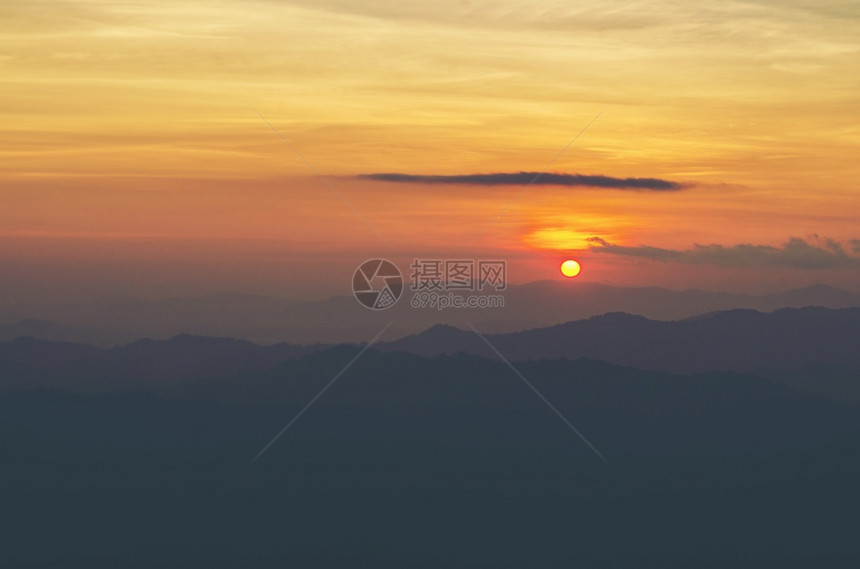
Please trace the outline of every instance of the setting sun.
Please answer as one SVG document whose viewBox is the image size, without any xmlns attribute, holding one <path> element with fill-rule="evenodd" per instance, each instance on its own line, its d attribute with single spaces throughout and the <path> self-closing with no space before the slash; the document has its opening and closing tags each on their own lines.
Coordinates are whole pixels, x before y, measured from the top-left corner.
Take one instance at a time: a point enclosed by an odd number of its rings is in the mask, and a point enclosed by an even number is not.
<svg viewBox="0 0 860 569">
<path fill-rule="evenodd" d="M 581 264 L 574 260 L 566 260 L 561 264 L 560 269 L 562 274 L 567 277 L 575 277 L 580 274 L 581 270 Z"/>
</svg>

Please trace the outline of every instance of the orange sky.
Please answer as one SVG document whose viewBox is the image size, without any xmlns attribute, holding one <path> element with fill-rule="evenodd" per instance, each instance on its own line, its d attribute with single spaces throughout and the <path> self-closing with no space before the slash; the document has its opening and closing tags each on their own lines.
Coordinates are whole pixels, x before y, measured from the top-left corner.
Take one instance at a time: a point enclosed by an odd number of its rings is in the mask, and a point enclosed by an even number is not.
<svg viewBox="0 0 860 569">
<path fill-rule="evenodd" d="M 511 258 L 514 282 L 554 277 L 557 261 L 571 255 L 585 259 L 581 278 L 621 284 L 770 287 L 823 280 L 848 287 L 860 281 L 852 240 L 860 239 L 860 32 L 860 10 L 850 4 L 822 7 L 815 1 L 714 1 L 704 6 L 681 2 L 445 1 L 431 3 L 324 1 L 306 2 L 85 2 L 9 0 L 0 7 L 5 29 L 0 42 L 0 259 L 7 273 L 18 271 L 5 292 L 27 288 L 27 267 L 38 267 L 30 279 L 60 278 L 72 266 L 92 267 L 78 282 L 85 292 L 110 273 L 118 290 L 143 281 L 149 294 L 205 286 L 298 296 L 340 292 L 327 267 L 342 265 L 347 273 L 369 256 L 489 256 Z M 466 244 L 523 187 L 403 184 L 356 180 L 357 175 L 380 172 L 449 175 L 540 170 L 600 112 L 599 117 L 548 170 L 552 172 L 665 179 L 690 185 L 680 192 L 658 192 L 538 185 L 528 188 L 472 248 Z M 833 266 L 798 266 L 781 249 L 794 236 L 827 253 L 826 238 L 840 243 L 848 260 Z M 684 253 L 698 245 L 718 244 L 730 250 L 724 257 L 661 263 L 629 250 L 641 245 Z M 260 118 L 258 109 L 394 246 L 384 244 Z M 773 247 L 781 260 L 766 270 L 734 256 L 736 244 Z M 592 236 L 626 249 L 587 251 Z"/>
</svg>

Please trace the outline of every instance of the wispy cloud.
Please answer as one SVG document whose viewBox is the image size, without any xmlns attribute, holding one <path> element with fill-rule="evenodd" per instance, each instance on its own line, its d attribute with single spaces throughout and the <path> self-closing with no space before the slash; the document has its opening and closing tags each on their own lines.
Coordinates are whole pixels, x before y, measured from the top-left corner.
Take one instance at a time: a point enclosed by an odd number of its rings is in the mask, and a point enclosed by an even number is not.
<svg viewBox="0 0 860 569">
<path fill-rule="evenodd" d="M 709 264 L 725 266 L 758 267 L 785 267 L 805 269 L 831 269 L 845 268 L 860 269 L 860 257 L 850 255 L 841 243 L 835 240 L 815 235 L 808 239 L 793 237 L 780 247 L 766 245 L 740 244 L 728 247 L 716 244 L 704 245 L 695 244 L 692 249 L 682 250 L 667 249 L 642 245 L 636 246 L 617 245 L 598 237 L 589 237 L 590 250 L 601 253 L 652 259 L 658 261 L 669 261 L 688 264 Z M 856 254 L 860 253 L 860 240 L 850 240 L 852 253 Z"/>
<path fill-rule="evenodd" d="M 585 175 L 581 174 L 522 172 L 508 173 L 466 174 L 458 175 L 419 175 L 400 173 L 375 173 L 357 176 L 360 178 L 387 182 L 425 184 L 457 184 L 491 186 L 502 185 L 550 185 L 574 187 L 590 187 L 640 191 L 678 191 L 687 188 L 688 184 L 656 178 L 621 178 L 602 175 Z"/>
</svg>

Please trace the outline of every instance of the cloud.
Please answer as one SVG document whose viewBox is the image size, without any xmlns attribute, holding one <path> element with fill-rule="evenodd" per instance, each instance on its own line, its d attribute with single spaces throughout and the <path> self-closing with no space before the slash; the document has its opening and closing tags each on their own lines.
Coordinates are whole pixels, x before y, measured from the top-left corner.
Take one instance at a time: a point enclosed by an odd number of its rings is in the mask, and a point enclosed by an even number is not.
<svg viewBox="0 0 860 569">
<path fill-rule="evenodd" d="M 640 191 L 679 191 L 689 186 L 682 183 L 655 178 L 619 178 L 601 175 L 589 175 L 558 173 L 522 172 L 510 173 L 471 174 L 459 175 L 416 175 L 400 173 L 375 173 L 357 176 L 360 178 L 387 182 L 429 184 L 461 184 L 490 186 L 503 185 L 545 185 L 594 187 Z"/>
<path fill-rule="evenodd" d="M 780 247 L 766 245 L 740 244 L 728 247 L 716 244 L 706 245 L 695 244 L 692 249 L 684 250 L 666 249 L 641 245 L 633 247 L 614 244 L 598 237 L 592 237 L 587 240 L 591 245 L 590 250 L 594 252 L 651 259 L 665 262 L 669 261 L 687 264 L 709 264 L 725 266 L 752 267 L 784 267 L 804 269 L 860 269 L 860 258 L 848 254 L 842 244 L 835 240 L 814 235 L 808 239 L 793 237 Z M 860 254 L 860 240 L 850 240 L 853 254 Z"/>
</svg>

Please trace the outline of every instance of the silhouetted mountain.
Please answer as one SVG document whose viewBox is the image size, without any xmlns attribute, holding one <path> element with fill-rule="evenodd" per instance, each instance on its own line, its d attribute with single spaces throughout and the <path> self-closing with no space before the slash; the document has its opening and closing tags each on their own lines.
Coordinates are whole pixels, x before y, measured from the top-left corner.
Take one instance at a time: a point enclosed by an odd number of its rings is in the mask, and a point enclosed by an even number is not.
<svg viewBox="0 0 860 569">
<path fill-rule="evenodd" d="M 840 370 L 833 379 L 817 383 L 806 380 L 806 389 L 836 396 L 855 392 L 850 379 L 860 367 L 860 350 L 856 350 L 856 338 L 860 337 L 860 309 L 831 310 L 818 308 L 784 309 L 770 313 L 742 310 L 712 313 L 681 321 L 656 321 L 628 314 L 614 313 L 554 326 L 507 334 L 487 334 L 489 341 L 511 360 L 567 358 L 572 359 L 587 358 L 635 368 L 676 373 L 698 373 L 710 371 L 758 372 L 777 378 L 794 369 L 809 366 Z M 271 368 L 282 362 L 321 350 L 324 346 L 304 347 L 286 344 L 261 346 L 242 340 L 181 335 L 167 340 L 144 340 L 106 350 L 79 345 L 22 338 L 0 344 L 0 387 L 7 390 L 21 385 L 49 387 L 89 384 L 93 389 L 122 389 L 128 381 L 166 382 L 223 377 Z M 493 359 L 497 357 L 473 331 L 438 324 L 416 335 L 376 345 L 380 351 L 403 351 L 425 356 L 464 352 Z"/>
<path fill-rule="evenodd" d="M 750 310 L 736 310 L 709 314 L 681 321 L 656 321 L 633 315 L 616 313 L 523 332 L 486 335 L 490 342 L 508 358 L 515 360 L 546 358 L 591 358 L 638 368 L 680 373 L 693 373 L 716 370 L 747 371 L 792 369 L 807 364 L 823 364 L 860 367 L 860 351 L 856 340 L 860 337 L 860 309 L 803 308 L 778 310 L 770 313 L 762 313 Z M 426 356 L 449 353 L 464 352 L 492 357 L 492 353 L 483 341 L 471 332 L 447 327 L 435 327 L 423 333 L 396 341 L 380 343 L 378 349 L 388 351 L 405 351 Z"/>
<path fill-rule="evenodd" d="M 152 383 L 168 382 L 207 377 L 222 377 L 257 370 L 267 369 L 287 359 L 299 357 L 322 347 L 318 346 L 305 347 L 286 344 L 260 346 L 247 341 L 224 338 L 212 338 L 182 335 L 166 340 L 140 340 L 130 344 L 105 350 L 78 344 L 22 338 L 0 343 L 0 387 L 7 390 L 25 387 L 79 387 L 83 385 L 105 389 L 116 383 L 115 388 L 124 389 L 129 381 L 140 380 Z"/>
<path fill-rule="evenodd" d="M 0 340 L 24 335 L 53 340 L 76 341 L 105 347 L 125 343 L 136 337 L 167 338 L 182 333 L 197 335 L 241 338 L 260 343 L 337 343 L 366 341 L 394 319 L 387 340 L 416 333 L 438 324 L 461 326 L 464 315 L 485 332 L 502 333 L 547 326 L 613 312 L 623 312 L 660 320 L 684 319 L 701 313 L 742 308 L 769 311 L 785 307 L 820 306 L 830 308 L 860 307 L 860 295 L 821 285 L 761 296 L 711 292 L 697 290 L 675 291 L 658 288 L 615 287 L 596 283 L 540 281 L 521 285 L 511 285 L 503 292 L 505 308 L 473 310 L 416 309 L 411 306 L 411 291 L 407 290 L 396 306 L 384 311 L 369 311 L 350 296 L 339 296 L 316 302 L 298 302 L 256 295 L 222 294 L 199 298 L 152 300 L 130 298 L 102 299 L 89 303 L 18 306 L 0 311 L 0 315 L 5 321 L 18 322 L 0 328 Z M 19 322 L 29 317 L 63 323 L 38 326 Z"/>
<path fill-rule="evenodd" d="M 32 388 L 49 382 L 61 381 L 68 377 L 77 377 L 82 374 L 88 374 L 101 351 L 94 347 L 64 342 L 54 342 L 24 337 L 6 342 L 0 342 L 0 384 L 6 387 L 19 386 Z"/>
<path fill-rule="evenodd" d="M 770 304 L 771 310 L 783 307 L 798 307 L 813 306 L 835 308 L 858 306 L 858 295 L 831 286 L 820 284 L 807 287 L 770 294 L 763 297 L 763 301 Z"/>
<path fill-rule="evenodd" d="M 0 325 L 0 341 L 6 341 L 21 337 L 29 337 L 54 341 L 80 343 L 96 346 L 107 347 L 121 343 L 125 343 L 133 341 L 140 337 L 128 331 L 124 332 L 72 326 L 65 326 L 49 320 L 29 318 L 8 324 Z"/>
</svg>

